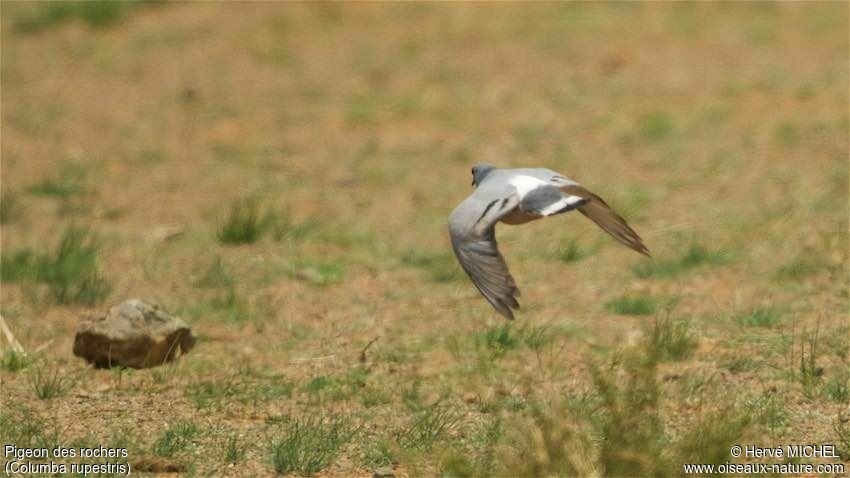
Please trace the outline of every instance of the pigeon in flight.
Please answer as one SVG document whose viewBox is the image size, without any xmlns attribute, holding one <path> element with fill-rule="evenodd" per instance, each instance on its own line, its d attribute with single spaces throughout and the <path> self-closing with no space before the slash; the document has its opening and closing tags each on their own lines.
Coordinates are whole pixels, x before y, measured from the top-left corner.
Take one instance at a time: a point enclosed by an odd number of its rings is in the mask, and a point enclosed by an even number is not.
<svg viewBox="0 0 850 478">
<path fill-rule="evenodd" d="M 495 227 L 498 222 L 516 225 L 577 209 L 621 243 L 642 254 L 649 256 L 649 251 L 638 234 L 602 199 L 574 181 L 552 170 L 540 168 L 500 169 L 488 164 L 478 164 L 472 168 L 474 192 L 456 207 L 449 217 L 449 229 L 453 249 L 462 267 L 482 294 L 496 310 L 510 320 L 514 318 L 512 309 L 518 309 L 519 291 L 498 248 L 495 236 Z"/>
</svg>

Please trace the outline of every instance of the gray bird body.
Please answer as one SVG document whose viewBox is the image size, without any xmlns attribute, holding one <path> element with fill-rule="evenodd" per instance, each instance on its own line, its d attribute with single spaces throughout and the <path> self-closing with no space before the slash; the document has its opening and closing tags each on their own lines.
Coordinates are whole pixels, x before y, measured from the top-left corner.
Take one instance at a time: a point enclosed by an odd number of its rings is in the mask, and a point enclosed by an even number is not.
<svg viewBox="0 0 850 478">
<path fill-rule="evenodd" d="M 515 225 L 577 209 L 622 243 L 643 254 L 650 255 L 639 236 L 603 200 L 574 181 L 552 170 L 540 168 L 498 169 L 485 164 L 473 167 L 473 183 L 476 187 L 475 191 L 455 208 L 449 216 L 449 230 L 453 249 L 462 267 L 482 294 L 497 311 L 509 319 L 514 318 L 512 309 L 520 308 L 516 299 L 519 291 L 498 248 L 495 236 L 495 227 L 498 222 Z"/>
</svg>

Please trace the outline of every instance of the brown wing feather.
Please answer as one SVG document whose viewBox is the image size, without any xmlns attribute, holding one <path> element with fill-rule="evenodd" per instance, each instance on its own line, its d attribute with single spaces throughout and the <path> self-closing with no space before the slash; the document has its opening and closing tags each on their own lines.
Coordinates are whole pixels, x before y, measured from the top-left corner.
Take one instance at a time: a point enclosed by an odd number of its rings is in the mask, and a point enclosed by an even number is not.
<svg viewBox="0 0 850 478">
<path fill-rule="evenodd" d="M 621 243 L 642 254 L 650 256 L 649 250 L 643 243 L 641 238 L 626 222 L 622 217 L 612 210 L 608 204 L 601 198 L 595 194 L 580 186 L 576 185 L 571 185 L 560 188 L 566 193 L 588 199 L 587 203 L 577 208 L 582 214 L 590 219 Z"/>
</svg>

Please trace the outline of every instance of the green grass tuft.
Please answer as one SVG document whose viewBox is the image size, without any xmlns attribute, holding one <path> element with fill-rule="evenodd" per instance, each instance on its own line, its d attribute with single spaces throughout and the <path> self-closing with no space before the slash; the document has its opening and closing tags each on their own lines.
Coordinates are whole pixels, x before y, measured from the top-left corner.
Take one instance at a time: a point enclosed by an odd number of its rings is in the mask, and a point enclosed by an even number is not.
<svg viewBox="0 0 850 478">
<path fill-rule="evenodd" d="M 761 363 L 755 360 L 751 357 L 745 356 L 736 355 L 726 358 L 722 363 L 722 367 L 734 374 L 745 372 L 758 370 L 761 367 Z"/>
<path fill-rule="evenodd" d="M 473 335 L 473 342 L 478 349 L 486 351 L 490 357 L 495 358 L 503 357 L 508 351 L 522 347 L 538 350 L 553 340 L 554 336 L 547 327 L 514 326 L 511 322 L 497 326 L 490 327 L 482 332 L 478 332 Z"/>
<path fill-rule="evenodd" d="M 205 380 L 189 384 L 184 391 L 186 397 L 199 409 L 208 408 L 212 406 L 223 406 L 232 401 L 245 404 L 254 404 L 261 403 L 278 398 L 291 396 L 294 384 L 279 376 L 272 376 L 265 380 L 258 381 L 237 379 L 230 377 L 219 380 Z"/>
<path fill-rule="evenodd" d="M 286 210 L 279 214 L 268 213 L 269 220 L 273 239 L 277 241 L 301 241 L 316 236 L 321 236 L 323 224 L 318 220 L 314 218 L 302 221 L 295 221 Z M 335 227 L 333 232 L 338 233 L 340 229 Z M 335 234 L 334 239 L 343 239 Z"/>
<path fill-rule="evenodd" d="M 753 417 L 746 411 L 740 411 L 731 405 L 715 412 L 704 414 L 678 441 L 676 446 L 680 463 L 703 463 L 720 464 L 729 461 L 729 448 L 738 442 L 752 423 Z"/>
<path fill-rule="evenodd" d="M 703 265 L 712 265 L 721 264 L 727 260 L 727 254 L 722 251 L 713 251 L 696 242 L 692 242 L 684 252 L 677 258 L 662 260 L 642 261 L 633 268 L 635 275 L 642 278 L 657 277 L 672 277 L 684 272 Z"/>
<path fill-rule="evenodd" d="M 596 390 L 601 400 L 601 406 L 605 413 L 600 419 L 599 428 L 604 444 L 600 450 L 599 460 L 603 466 L 604 474 L 609 476 L 638 475 L 648 476 L 654 474 L 654 469 L 666 467 L 667 463 L 661 449 L 664 438 L 663 426 L 659 412 L 659 403 L 660 391 L 655 378 L 656 362 L 650 358 L 646 360 L 638 360 L 626 364 L 626 377 L 624 381 L 615 379 L 613 375 L 599 370 L 593 370 L 593 377 Z M 653 463 L 639 459 L 641 455 L 657 456 Z"/>
<path fill-rule="evenodd" d="M 689 269 L 704 264 L 718 263 L 722 261 L 724 256 L 722 252 L 709 251 L 707 248 L 697 243 L 692 243 L 687 250 L 679 260 L 680 266 L 684 269 Z"/>
<path fill-rule="evenodd" d="M 258 318 L 254 307 L 252 307 L 248 300 L 239 294 L 234 286 L 231 285 L 221 290 L 213 297 L 208 301 L 202 309 L 206 308 L 213 316 L 226 321 L 237 323 L 246 323 Z"/>
<path fill-rule="evenodd" d="M 697 340 L 693 336 L 689 323 L 684 321 L 674 321 L 668 317 L 658 318 L 655 322 L 649 338 L 649 346 L 651 350 L 658 354 L 659 361 L 674 361 L 688 359 L 693 353 L 697 344 Z"/>
<path fill-rule="evenodd" d="M 119 0 L 87 0 L 85 1 L 71 1 L 47 2 L 38 5 L 38 9 L 35 14 L 17 20 L 15 26 L 17 30 L 23 33 L 33 33 L 53 27 L 72 20 L 81 20 L 90 27 L 101 28 L 113 25 L 124 19 L 130 10 L 149 2 L 141 1 Z"/>
<path fill-rule="evenodd" d="M 382 106 L 378 97 L 374 95 L 359 95 L 352 98 L 349 103 L 346 118 L 347 123 L 352 126 L 367 125 L 372 125 L 378 122 Z"/>
<path fill-rule="evenodd" d="M 51 399 L 62 396 L 73 386 L 74 382 L 73 378 L 66 376 L 58 367 L 50 366 L 43 363 L 33 367 L 30 373 L 30 385 L 36 397 L 43 400 Z"/>
<path fill-rule="evenodd" d="M 75 165 L 64 164 L 60 169 L 57 176 L 45 178 L 40 182 L 32 186 L 28 189 L 31 194 L 66 199 L 72 196 L 85 192 L 85 185 L 84 185 L 86 174 L 85 170 Z"/>
<path fill-rule="evenodd" d="M 788 148 L 793 148 L 799 144 L 801 136 L 798 126 L 790 122 L 783 122 L 776 127 L 775 134 L 776 141 L 782 146 Z"/>
<path fill-rule="evenodd" d="M 761 306 L 752 309 L 749 311 L 736 317 L 736 321 L 742 325 L 758 327 L 772 327 L 780 322 L 781 316 L 777 309 L 769 306 Z"/>
<path fill-rule="evenodd" d="M 228 245 L 232 245 L 251 244 L 256 242 L 266 230 L 266 223 L 261 216 L 257 202 L 252 200 L 242 200 L 232 203 L 227 217 L 223 223 L 219 226 L 217 233 L 217 237 L 220 243 Z"/>
<path fill-rule="evenodd" d="M 632 297 L 623 296 L 609 300 L 604 306 L 608 310 L 614 313 L 622 315 L 652 315 L 657 310 L 657 303 L 655 299 L 648 295 L 643 294 Z"/>
<path fill-rule="evenodd" d="M 241 462 L 245 459 L 250 443 L 241 443 L 237 435 L 235 434 L 229 434 L 223 448 L 223 462 L 226 464 L 235 465 Z"/>
<path fill-rule="evenodd" d="M 32 251 L 25 249 L 9 254 L 3 254 L 0 258 L 0 279 L 4 282 L 15 282 L 27 279 L 35 279 L 37 270 L 35 263 L 35 258 Z"/>
<path fill-rule="evenodd" d="M 582 245 L 577 241 L 571 238 L 566 244 L 562 246 L 558 252 L 557 256 L 561 261 L 566 263 L 577 262 L 590 256 L 593 252 L 592 250 Z"/>
<path fill-rule="evenodd" d="M 9 257 L 4 255 L 0 261 L 0 277 L 7 282 L 29 280 L 46 286 L 52 298 L 59 304 L 79 304 L 91 306 L 101 302 L 108 294 L 111 288 L 108 282 L 99 272 L 97 266 L 98 246 L 86 230 L 70 227 L 65 230 L 57 249 L 51 254 L 37 255 L 28 250 L 17 251 Z"/>
<path fill-rule="evenodd" d="M 371 440 L 361 449 L 359 457 L 361 464 L 365 467 L 372 469 L 389 465 L 396 461 L 394 449 L 394 445 L 391 439 L 381 436 Z"/>
<path fill-rule="evenodd" d="M 792 336 L 786 359 L 789 377 L 801 385 L 803 394 L 810 399 L 815 395 L 823 379 L 823 368 L 818 365 L 821 349 L 819 323 L 814 331 L 800 333 L 798 341 L 796 336 Z"/>
<path fill-rule="evenodd" d="M 97 270 L 97 258 L 98 254 L 97 245 L 86 230 L 69 228 L 63 236 L 58 248 L 53 256 L 42 257 L 38 264 L 37 280 L 46 284 L 57 302 L 61 304 L 68 304 L 77 303 L 87 305 L 94 305 L 102 301 L 107 295 L 111 288 L 109 284 Z"/>
<path fill-rule="evenodd" d="M 649 141 L 656 142 L 664 139 L 670 135 L 674 129 L 674 123 L 673 119 L 668 113 L 658 111 L 643 115 L 639 119 L 639 131 L 641 136 Z"/>
<path fill-rule="evenodd" d="M 501 326 L 491 327 L 482 333 L 479 333 L 474 336 L 474 341 L 477 346 L 487 349 L 494 357 L 500 357 L 506 354 L 509 350 L 517 348 L 521 346 L 521 340 L 513 330 L 511 326 L 506 324 Z"/>
<path fill-rule="evenodd" d="M 369 383 L 369 370 L 364 367 L 354 367 L 348 373 L 337 376 L 320 375 L 312 379 L 303 386 L 303 390 L 309 394 L 311 403 L 319 403 L 327 401 L 341 401 L 353 399 L 357 399 L 367 407 L 371 407 L 389 402 L 391 398 L 380 389 Z"/>
<path fill-rule="evenodd" d="M 60 432 L 55 420 L 49 422 L 24 404 L 10 404 L 0 407 L 0 441 L 12 444 L 22 448 L 46 448 L 51 449 L 61 443 Z"/>
<path fill-rule="evenodd" d="M 837 403 L 841 403 L 845 404 L 850 402 L 850 374 L 845 366 L 837 373 L 831 376 L 826 380 L 821 389 L 822 395 Z"/>
<path fill-rule="evenodd" d="M 764 394 L 751 398 L 745 402 L 745 411 L 754 421 L 762 424 L 772 431 L 783 427 L 788 423 L 788 416 L 785 405 L 780 396 L 770 393 L 764 393 Z"/>
<path fill-rule="evenodd" d="M 206 408 L 219 401 L 232 397 L 238 396 L 241 390 L 238 384 L 230 380 L 221 380 L 217 381 L 203 381 L 189 384 L 185 389 L 185 396 L 190 399 L 197 408 Z"/>
<path fill-rule="evenodd" d="M 308 393 L 315 394 L 320 392 L 325 389 L 331 384 L 331 380 L 326 376 L 320 376 L 312 378 L 305 386 L 305 389 Z"/>
<path fill-rule="evenodd" d="M 33 361 L 32 357 L 27 355 L 16 352 L 13 350 L 5 350 L 0 358 L 0 369 L 2 369 L 11 372 L 16 372 L 24 369 L 30 365 Z"/>
<path fill-rule="evenodd" d="M 234 285 L 235 281 L 230 270 L 223 263 L 220 256 L 217 256 L 201 277 L 195 281 L 194 286 L 202 288 L 213 288 L 230 287 Z"/>
<path fill-rule="evenodd" d="M 516 453 L 508 463 L 507 475 L 516 476 L 665 476 L 674 469 L 669 455 L 670 441 L 664 429 L 660 407 L 661 392 L 656 377 L 657 362 L 654 355 L 635 355 L 629 355 L 618 369 L 592 367 L 591 371 L 594 387 L 592 406 L 580 413 L 572 411 L 570 399 L 550 405 L 536 404 L 531 408 L 530 419 L 520 427 L 513 447 Z"/>
<path fill-rule="evenodd" d="M 287 269 L 287 274 L 291 277 L 305 281 L 316 286 L 325 286 L 340 282 L 344 277 L 346 269 L 344 264 L 337 262 L 301 259 L 294 261 Z"/>
<path fill-rule="evenodd" d="M 544 126 L 537 124 L 522 124 L 515 127 L 512 132 L 513 137 L 524 150 L 530 153 L 534 153 L 538 151 L 544 143 L 549 135 L 549 131 Z"/>
<path fill-rule="evenodd" d="M 460 417 L 452 409 L 435 405 L 423 409 L 416 414 L 412 422 L 405 427 L 395 432 L 394 437 L 399 446 L 404 449 L 424 451 L 429 451 L 437 441 L 443 437 L 456 427 Z"/>
<path fill-rule="evenodd" d="M 491 420 L 487 420 L 477 426 L 471 431 L 464 447 L 455 447 L 440 459 L 440 476 L 453 477 L 484 477 L 504 475 L 504 470 L 500 469 L 498 461 L 498 454 L 496 446 L 504 440 L 504 427 L 501 418 L 496 418 Z"/>
<path fill-rule="evenodd" d="M 193 440 L 199 435 L 200 431 L 198 427 L 194 423 L 187 421 L 178 421 L 167 428 L 157 440 L 152 444 L 152 452 L 158 456 L 167 457 L 171 457 L 180 452 L 188 448 L 193 444 Z"/>
<path fill-rule="evenodd" d="M 317 415 L 309 415 L 305 417 L 295 418 L 286 423 L 282 432 L 279 436 L 272 438 L 269 444 L 272 462 L 276 472 L 280 474 L 300 473 L 306 476 L 328 468 L 336 458 L 341 448 L 351 440 L 358 430 L 347 416 L 332 414 L 327 419 Z"/>
<path fill-rule="evenodd" d="M 780 281 L 799 281 L 822 272 L 828 269 L 828 265 L 821 261 L 810 258 L 798 258 L 778 268 L 774 278 Z"/>
</svg>

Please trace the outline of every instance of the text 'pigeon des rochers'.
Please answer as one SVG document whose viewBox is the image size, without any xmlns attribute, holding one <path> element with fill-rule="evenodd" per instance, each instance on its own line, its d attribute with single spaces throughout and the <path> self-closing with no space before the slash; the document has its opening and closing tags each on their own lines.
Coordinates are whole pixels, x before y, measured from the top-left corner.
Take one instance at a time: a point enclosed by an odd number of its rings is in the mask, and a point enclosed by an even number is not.
<svg viewBox="0 0 850 478">
<path fill-rule="evenodd" d="M 488 164 L 479 164 L 472 168 L 474 192 L 456 207 L 449 217 L 449 228 L 453 249 L 461 265 L 477 288 L 497 311 L 509 319 L 513 319 L 513 309 L 520 308 L 516 299 L 519 291 L 498 248 L 495 236 L 495 227 L 498 222 L 515 225 L 577 209 L 620 242 L 638 252 L 648 256 L 649 252 L 639 235 L 599 197 L 576 182 L 552 170 L 540 168 L 500 169 Z"/>
</svg>

